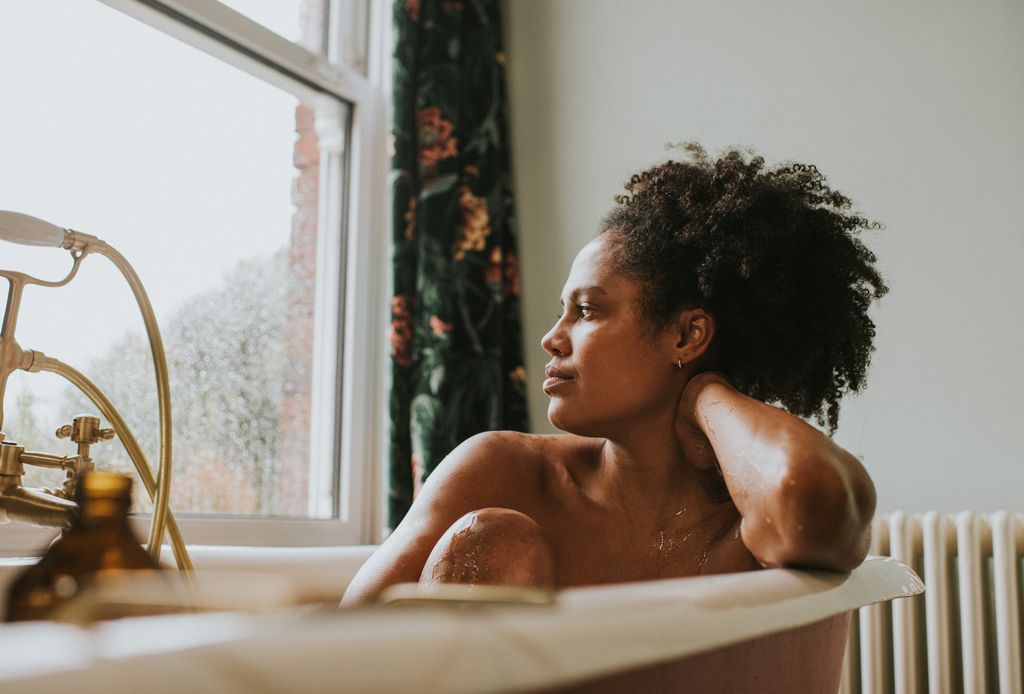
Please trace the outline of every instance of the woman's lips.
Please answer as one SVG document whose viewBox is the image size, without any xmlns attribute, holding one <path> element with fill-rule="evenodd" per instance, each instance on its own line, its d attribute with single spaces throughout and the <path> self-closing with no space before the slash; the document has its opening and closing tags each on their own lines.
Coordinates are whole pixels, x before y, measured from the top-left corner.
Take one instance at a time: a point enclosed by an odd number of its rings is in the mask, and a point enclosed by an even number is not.
<svg viewBox="0 0 1024 694">
<path fill-rule="evenodd" d="M 572 383 L 574 379 L 568 373 L 549 367 L 546 370 L 546 378 L 543 384 L 543 388 L 544 392 L 550 394 L 550 392 L 562 386 Z"/>
<path fill-rule="evenodd" d="M 573 379 L 569 378 L 549 377 L 544 381 L 543 386 L 544 392 L 550 394 L 550 392 L 564 385 L 572 383 Z"/>
</svg>

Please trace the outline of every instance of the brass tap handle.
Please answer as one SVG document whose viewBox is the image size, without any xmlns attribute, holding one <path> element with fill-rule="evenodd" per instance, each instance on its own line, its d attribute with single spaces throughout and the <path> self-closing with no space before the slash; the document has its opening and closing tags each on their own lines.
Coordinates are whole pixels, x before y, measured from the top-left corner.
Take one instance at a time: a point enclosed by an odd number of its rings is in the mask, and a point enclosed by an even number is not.
<svg viewBox="0 0 1024 694">
<path fill-rule="evenodd" d="M 109 440 L 115 437 L 115 431 L 111 428 L 100 428 L 100 418 L 90 415 L 79 415 L 74 418 L 72 424 L 64 424 L 56 430 L 55 435 L 62 439 L 69 438 L 77 444 L 91 445 L 103 440 Z"/>
</svg>

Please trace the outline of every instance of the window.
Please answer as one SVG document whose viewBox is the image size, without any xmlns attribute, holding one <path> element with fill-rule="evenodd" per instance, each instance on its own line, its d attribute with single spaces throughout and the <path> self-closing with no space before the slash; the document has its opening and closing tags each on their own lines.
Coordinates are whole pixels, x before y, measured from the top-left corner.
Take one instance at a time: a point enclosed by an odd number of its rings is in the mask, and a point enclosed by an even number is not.
<svg viewBox="0 0 1024 694">
<path fill-rule="evenodd" d="M 5 65 L 7 106 L 0 115 L 0 206 L 100 236 L 124 254 L 142 278 L 156 311 L 167 351 L 175 426 L 172 504 L 187 541 L 223 544 L 337 544 L 372 541 L 378 495 L 372 460 L 380 460 L 380 321 L 383 269 L 384 95 L 378 73 L 383 4 L 366 0 L 129 0 L 20 2 L 0 4 L 0 64 Z M 26 288 L 17 334 L 19 343 L 69 362 L 95 381 L 123 413 L 154 467 L 157 461 L 156 402 L 152 367 L 139 313 L 121 276 L 101 257 L 88 257 L 68 288 Z M 9 437 L 35 450 L 73 452 L 48 433 L 77 413 L 96 409 L 54 376 L 17 373 L 7 387 L 3 428 Z M 0 265 L 53 280 L 70 264 L 66 252 L 1 244 Z M 116 441 L 93 449 L 98 466 L 129 471 L 132 465 Z M 7 525 L 0 533 L 0 546 L 39 545 L 34 532 Z M 57 486 L 60 473 L 34 469 L 24 479 L 26 486 Z M 138 510 L 148 510 L 141 484 L 135 484 Z"/>
</svg>

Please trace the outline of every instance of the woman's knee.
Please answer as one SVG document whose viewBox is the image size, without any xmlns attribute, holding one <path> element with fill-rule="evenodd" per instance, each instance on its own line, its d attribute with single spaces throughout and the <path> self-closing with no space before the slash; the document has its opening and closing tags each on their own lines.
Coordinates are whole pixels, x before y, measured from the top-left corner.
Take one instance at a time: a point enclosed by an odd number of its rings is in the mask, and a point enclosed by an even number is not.
<svg viewBox="0 0 1024 694">
<path fill-rule="evenodd" d="M 462 516 L 448 529 L 435 546 L 428 559 L 421 574 L 420 582 L 433 583 L 439 582 L 546 587 L 553 587 L 555 583 L 555 560 L 554 553 L 540 526 L 527 515 L 511 509 L 491 507 L 476 510 Z"/>
</svg>

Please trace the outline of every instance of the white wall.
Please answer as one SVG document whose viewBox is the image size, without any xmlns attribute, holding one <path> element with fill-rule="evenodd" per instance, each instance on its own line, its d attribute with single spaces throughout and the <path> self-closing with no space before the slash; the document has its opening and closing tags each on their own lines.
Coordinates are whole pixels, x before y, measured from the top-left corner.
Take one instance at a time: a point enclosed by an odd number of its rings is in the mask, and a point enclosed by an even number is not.
<svg viewBox="0 0 1024 694">
<path fill-rule="evenodd" d="M 864 459 L 879 489 L 879 510 L 1024 509 L 1024 458 L 1020 446 L 1024 360 L 1024 281 L 1018 269 L 1024 258 L 1024 4 L 1014 0 L 915 3 L 763 2 L 756 0 L 505 0 L 513 149 L 524 270 L 525 326 L 535 431 L 553 431 L 545 420 L 546 400 L 539 386 L 546 358 L 538 342 L 557 314 L 560 288 L 575 252 L 595 233 L 596 225 L 629 174 L 665 158 L 664 143 L 696 139 L 713 151 L 732 144 L 754 146 L 772 163 L 787 159 L 814 163 L 870 217 L 882 221 L 887 229 L 862 236 L 877 253 L 891 290 L 874 312 L 880 336 L 866 392 L 844 402 L 837 441 Z"/>
</svg>

